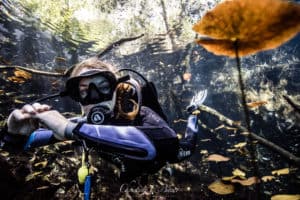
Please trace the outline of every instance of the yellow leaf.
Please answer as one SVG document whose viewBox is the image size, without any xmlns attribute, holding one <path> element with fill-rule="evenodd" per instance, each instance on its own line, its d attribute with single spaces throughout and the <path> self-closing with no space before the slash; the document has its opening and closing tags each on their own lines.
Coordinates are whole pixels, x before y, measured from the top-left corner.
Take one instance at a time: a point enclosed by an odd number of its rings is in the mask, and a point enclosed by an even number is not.
<svg viewBox="0 0 300 200">
<path fill-rule="evenodd" d="M 31 174 L 30 173 L 27 177 L 26 175 L 25 181 L 27 182 L 33 179 L 36 179 L 34 178 L 43 172 L 41 171 L 39 172 L 35 172 Z"/>
<path fill-rule="evenodd" d="M 208 154 L 208 151 L 206 150 L 202 150 L 201 149 L 200 154 Z"/>
<path fill-rule="evenodd" d="M 9 152 L 5 151 L 2 151 L 1 149 L 0 154 L 5 157 L 9 156 Z"/>
<path fill-rule="evenodd" d="M 236 177 L 237 176 L 230 176 L 228 177 L 222 177 L 222 180 L 225 181 L 230 181 Z"/>
<path fill-rule="evenodd" d="M 177 137 L 179 140 L 182 139 L 182 135 L 181 134 L 177 134 Z"/>
<path fill-rule="evenodd" d="M 44 161 L 37 163 L 34 164 L 35 167 L 39 167 L 43 168 L 47 166 L 48 163 L 46 159 L 45 161 Z"/>
<path fill-rule="evenodd" d="M 245 178 L 246 175 L 245 172 L 244 172 L 239 169 L 236 169 L 231 173 L 235 176 L 239 176 L 241 178 Z"/>
<path fill-rule="evenodd" d="M 272 180 L 276 178 L 273 176 L 264 176 L 261 178 L 263 182 L 267 182 Z"/>
<path fill-rule="evenodd" d="M 227 149 L 228 152 L 233 152 L 237 151 L 237 149 Z"/>
<path fill-rule="evenodd" d="M 25 102 L 21 100 L 15 99 L 14 98 L 14 103 L 20 104 L 24 104 Z"/>
<path fill-rule="evenodd" d="M 249 186 L 260 182 L 260 180 L 256 177 L 251 177 L 249 178 L 244 180 L 234 179 L 231 180 L 232 183 L 239 183 L 244 186 Z"/>
<path fill-rule="evenodd" d="M 271 197 L 271 200 L 300 200 L 300 194 L 291 195 L 289 194 L 277 194 L 279 195 L 275 195 Z"/>
<path fill-rule="evenodd" d="M 284 175 L 289 174 L 290 171 L 289 168 L 285 168 L 281 169 L 272 171 L 272 175 Z"/>
<path fill-rule="evenodd" d="M 23 70 L 18 70 L 20 69 L 16 70 L 15 69 L 14 74 L 16 77 L 20 77 L 23 78 L 27 80 L 32 78 L 32 75 L 29 73 Z"/>
<path fill-rule="evenodd" d="M 213 154 L 209 155 L 206 159 L 207 161 L 211 161 L 220 162 L 229 161 L 230 159 L 230 158 L 222 156 L 223 155 L 216 154 Z"/>
<path fill-rule="evenodd" d="M 234 186 L 230 184 L 225 184 L 223 183 L 219 180 L 218 180 L 214 182 L 208 186 L 209 189 L 214 192 L 221 195 L 225 195 L 229 194 L 234 193 Z"/>
<path fill-rule="evenodd" d="M 241 148 L 245 146 L 246 146 L 247 143 L 246 142 L 243 142 L 239 143 L 233 146 L 236 148 Z"/>
</svg>

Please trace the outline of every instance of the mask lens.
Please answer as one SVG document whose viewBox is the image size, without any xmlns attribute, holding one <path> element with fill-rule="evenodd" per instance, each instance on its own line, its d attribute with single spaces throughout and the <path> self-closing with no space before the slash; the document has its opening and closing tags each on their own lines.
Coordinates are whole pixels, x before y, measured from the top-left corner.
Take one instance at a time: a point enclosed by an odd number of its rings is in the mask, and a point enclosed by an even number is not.
<svg viewBox="0 0 300 200">
<path fill-rule="evenodd" d="M 109 81 L 106 77 L 98 75 L 98 76 L 93 77 L 83 80 L 84 84 L 83 83 L 84 87 L 80 89 L 80 101 L 83 105 L 99 103 L 100 102 L 108 100 L 112 97 L 112 92 L 113 90 Z"/>
</svg>

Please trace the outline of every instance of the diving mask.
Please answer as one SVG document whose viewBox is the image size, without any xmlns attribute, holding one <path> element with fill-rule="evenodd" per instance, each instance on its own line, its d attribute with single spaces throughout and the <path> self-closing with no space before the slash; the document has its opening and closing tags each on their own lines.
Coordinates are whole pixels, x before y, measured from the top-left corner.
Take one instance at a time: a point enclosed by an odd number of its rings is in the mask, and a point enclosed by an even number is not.
<svg viewBox="0 0 300 200">
<path fill-rule="evenodd" d="M 74 100 L 81 103 L 83 105 L 96 104 L 100 102 L 107 101 L 112 99 L 115 88 L 119 81 L 113 73 L 109 71 L 90 70 L 83 73 L 78 76 L 68 79 L 66 83 L 66 90 L 69 96 Z"/>
</svg>

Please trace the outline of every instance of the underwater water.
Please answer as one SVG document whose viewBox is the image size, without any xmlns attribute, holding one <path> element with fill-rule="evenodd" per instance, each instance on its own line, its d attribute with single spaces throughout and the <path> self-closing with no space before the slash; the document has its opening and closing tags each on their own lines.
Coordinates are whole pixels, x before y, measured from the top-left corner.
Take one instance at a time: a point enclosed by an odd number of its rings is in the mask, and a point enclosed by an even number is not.
<svg viewBox="0 0 300 200">
<path fill-rule="evenodd" d="M 215 0 L 193 1 L 148 1 L 144 0 L 138 1 L 67 1 L 63 0 L 42 2 L 35 0 L 19 0 L 13 1 L 1 0 L 0 8 L 0 125 L 4 126 L 5 120 L 11 111 L 44 96 L 61 91 L 64 86 L 65 76 L 57 75 L 82 60 L 100 53 L 113 43 L 124 39 L 105 52 L 101 59 L 118 67 L 135 69 L 156 85 L 160 102 L 169 120 L 170 126 L 181 136 L 185 129 L 187 114 L 185 110 L 195 92 L 206 89 L 209 93 L 203 104 L 211 111 L 201 110 L 198 143 L 195 153 L 189 160 L 166 167 L 150 177 L 146 185 L 134 181 L 126 185 L 118 181 L 116 168 L 93 154 L 94 172 L 91 199 L 254 199 L 258 196 L 263 200 L 279 194 L 299 195 L 300 181 L 299 165 L 257 140 L 252 141 L 244 135 L 241 126 L 245 127 L 244 114 L 242 106 L 235 59 L 224 56 L 216 56 L 195 43 L 196 34 L 191 28 L 203 15 L 221 1 Z M 300 113 L 284 97 L 291 99 L 296 105 L 300 106 L 300 34 L 276 49 L 261 52 L 241 58 L 242 75 L 244 82 L 252 132 L 276 144 L 295 156 L 300 156 Z M 28 152 L 9 150 L 1 150 L 0 174 L 3 178 L 0 182 L 0 190 L 6 199 L 83 199 L 82 188 L 77 182 L 77 171 L 81 161 L 80 147 L 73 143 L 57 143 Z M 81 113 L 79 106 L 68 98 L 56 98 L 46 102 L 67 116 Z M 48 74 L 18 72 L 13 66 L 18 66 L 50 73 Z M 223 156 L 228 160 L 222 162 L 216 158 L 209 161 L 209 156 L 215 154 Z M 226 195 L 221 194 L 225 185 L 235 190 Z M 211 190 L 211 184 L 223 179 L 222 184 L 215 186 L 219 192 Z M 221 119 L 222 115 L 236 123 L 230 124 Z M 166 176 L 163 169 L 172 170 L 172 176 Z M 251 181 L 254 176 L 256 181 L 248 184 L 240 181 L 245 180 Z M 218 111 L 221 115 L 216 115 L 212 110 Z M 254 155 L 255 165 L 252 161 Z"/>
</svg>

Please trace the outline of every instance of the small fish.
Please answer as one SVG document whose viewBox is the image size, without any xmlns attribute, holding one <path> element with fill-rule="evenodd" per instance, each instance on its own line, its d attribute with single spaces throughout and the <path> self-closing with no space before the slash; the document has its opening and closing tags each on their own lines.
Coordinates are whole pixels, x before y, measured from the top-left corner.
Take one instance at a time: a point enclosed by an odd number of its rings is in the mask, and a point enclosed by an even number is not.
<svg viewBox="0 0 300 200">
<path fill-rule="evenodd" d="M 254 108 L 262 106 L 267 104 L 269 102 L 265 101 L 257 101 L 253 102 L 247 103 L 247 106 L 250 108 Z"/>
</svg>

